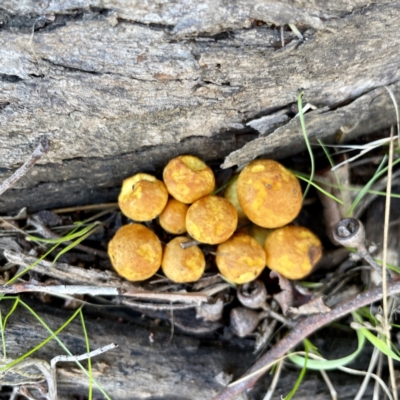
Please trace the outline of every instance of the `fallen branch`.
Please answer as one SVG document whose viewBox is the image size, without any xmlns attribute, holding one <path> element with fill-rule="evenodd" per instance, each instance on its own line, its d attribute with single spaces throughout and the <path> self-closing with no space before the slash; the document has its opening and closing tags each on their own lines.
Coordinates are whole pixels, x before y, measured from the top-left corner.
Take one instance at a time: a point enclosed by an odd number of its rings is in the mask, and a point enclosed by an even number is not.
<svg viewBox="0 0 400 400">
<path fill-rule="evenodd" d="M 382 291 L 380 286 L 355 296 L 352 300 L 347 300 L 331 310 L 330 312 L 311 316 L 302 320 L 280 341 L 276 344 L 255 363 L 242 377 L 238 383 L 233 383 L 222 392 L 213 399 L 215 400 L 231 400 L 244 391 L 251 390 L 257 381 L 268 369 L 266 367 L 282 357 L 304 339 L 325 325 L 345 316 L 353 311 L 382 299 Z M 400 280 L 388 283 L 387 290 L 387 295 L 390 296 L 400 293 Z M 250 375 L 248 379 L 245 378 Z"/>
<path fill-rule="evenodd" d="M 63 281 L 74 283 L 70 286 L 64 285 L 56 285 L 48 286 L 37 283 L 20 283 L 12 285 L 6 285 L 0 286 L 0 292 L 6 293 L 35 292 L 43 292 L 55 295 L 78 294 L 123 296 L 146 300 L 154 300 L 172 302 L 199 303 L 208 301 L 209 293 L 205 292 L 179 293 L 175 293 L 146 291 L 141 287 L 125 280 L 121 278 L 112 271 L 102 271 L 94 269 L 87 270 L 82 268 L 75 267 L 65 263 L 53 263 L 43 260 L 39 261 L 36 257 L 28 256 L 8 250 L 4 250 L 4 255 L 10 262 Z M 85 284 L 88 286 L 75 285 L 76 283 Z"/>
<path fill-rule="evenodd" d="M 42 138 L 39 144 L 28 160 L 18 169 L 14 173 L 14 174 L 5 180 L 0 186 L 0 195 L 2 194 L 10 188 L 29 171 L 40 158 L 44 154 L 49 150 L 49 142 L 47 138 Z"/>
</svg>

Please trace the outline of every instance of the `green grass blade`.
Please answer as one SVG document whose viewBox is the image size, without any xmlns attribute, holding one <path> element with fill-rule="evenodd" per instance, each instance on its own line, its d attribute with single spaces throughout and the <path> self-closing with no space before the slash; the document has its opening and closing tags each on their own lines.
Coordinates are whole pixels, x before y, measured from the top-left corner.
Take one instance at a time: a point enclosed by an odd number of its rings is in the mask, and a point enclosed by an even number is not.
<svg viewBox="0 0 400 400">
<path fill-rule="evenodd" d="M 6 345 L 4 333 L 4 328 L 2 316 L 1 309 L 0 311 L 0 322 L 1 336 L 3 351 L 3 356 L 4 362 L 6 359 Z"/>
<path fill-rule="evenodd" d="M 301 92 L 298 96 L 298 109 L 301 127 L 304 138 L 308 152 L 309 152 L 311 164 L 311 171 L 309 179 L 309 181 L 303 194 L 303 201 L 305 199 L 310 187 L 311 183 L 314 179 L 315 171 L 315 163 L 313 154 L 312 150 L 307 134 L 306 129 L 303 112 L 302 101 L 303 92 Z"/>
<path fill-rule="evenodd" d="M 308 360 L 307 367 L 311 370 L 333 370 L 346 365 L 353 361 L 360 354 L 364 347 L 366 338 L 363 332 L 357 329 L 358 345 L 356 351 L 349 355 L 339 359 L 333 360 Z M 304 366 L 304 357 L 296 355 L 289 355 L 288 358 L 295 364 L 299 366 Z M 353 316 L 358 322 L 362 321 L 360 317 L 354 314 Z"/>
<path fill-rule="evenodd" d="M 62 244 L 60 243 L 59 243 L 55 245 L 49 250 L 39 258 L 33 263 L 25 269 L 18 274 L 17 274 L 11 279 L 7 282 L 6 281 L 6 285 L 8 285 L 14 282 L 19 278 L 29 271 L 32 268 L 47 257 L 53 251 L 59 246 Z"/>
<path fill-rule="evenodd" d="M 54 338 L 59 341 L 56 335 L 66 328 L 69 324 L 79 313 L 79 308 L 63 325 L 54 332 L 47 328 L 51 332 L 51 336 L 50 336 L 32 349 L 20 357 L 6 365 L 0 368 L 0 372 L 5 371 L 9 369 L 34 353 L 42 347 L 52 339 Z M 41 318 L 26 304 L 23 301 L 19 300 L 19 303 L 30 311 L 38 320 L 42 322 Z M 43 326 L 47 327 L 43 321 Z M 8 297 L 5 299 L 9 299 Z"/>
<path fill-rule="evenodd" d="M 347 211 L 346 216 L 352 215 L 354 210 L 370 188 L 374 182 L 378 179 L 379 175 L 379 174 L 382 170 L 385 163 L 386 163 L 387 157 L 386 155 L 383 159 L 374 175 L 367 183 L 359 193 L 356 198 L 353 202 L 349 210 Z"/>
<path fill-rule="evenodd" d="M 332 169 L 335 165 L 331 156 L 328 150 L 323 143 L 322 140 L 318 139 L 318 142 L 321 147 L 323 150 L 331 166 Z M 333 171 L 333 172 L 337 182 L 339 189 L 342 201 L 344 201 L 345 198 L 343 194 L 342 186 L 340 182 L 340 180 L 337 174 L 336 170 Z"/>
<path fill-rule="evenodd" d="M 51 335 L 49 338 L 50 341 L 53 337 L 64 350 L 68 355 L 73 356 L 73 355 L 60 339 L 57 337 L 57 333 L 53 332 L 51 329 L 45 322 L 34 310 L 21 300 L 20 299 L 20 303 L 32 313 L 45 328 Z M 112 400 L 98 382 L 94 379 L 93 380 L 93 381 L 101 392 L 107 399 L 108 400 Z M 90 377 L 88 372 L 82 365 L 79 361 L 75 360 L 74 362 L 76 363 L 81 370 L 85 373 L 87 377 Z M 79 313 L 80 308 L 74 313 L 74 317 L 75 316 Z M 70 317 L 69 321 L 71 322 L 72 320 Z M 0 367 L 0 371 L 2 370 Z"/>
<path fill-rule="evenodd" d="M 382 340 L 370 332 L 368 329 L 364 328 L 357 328 L 357 331 L 362 331 L 362 332 L 366 338 L 370 341 L 373 346 L 379 349 L 382 353 L 391 358 L 397 361 L 400 361 L 400 357 L 396 355 L 396 353 L 387 345 L 385 341 Z"/>
<path fill-rule="evenodd" d="M 9 318 L 13 313 L 16 309 L 19 303 L 20 297 L 19 299 L 19 296 L 15 298 L 15 301 L 9 312 L 7 314 L 5 318 L 4 319 L 3 326 L 3 330 L 5 330 L 7 322 Z M 12 299 L 11 297 L 7 297 L 7 299 Z"/>
<path fill-rule="evenodd" d="M 227 188 L 229 185 L 238 179 L 239 175 L 235 175 L 226 183 L 219 188 L 213 191 L 212 194 L 213 195 L 215 195 Z"/>
<path fill-rule="evenodd" d="M 88 358 L 88 363 L 89 383 L 89 387 L 88 400 L 92 400 L 93 394 L 93 378 L 92 373 L 91 358 Z M 82 327 L 84 334 L 86 346 L 86 349 L 87 353 L 90 353 L 90 347 L 89 340 L 83 315 L 82 308 L 79 308 L 80 312 L 80 316 Z"/>
<path fill-rule="evenodd" d="M 58 260 L 60 256 L 66 253 L 84 240 L 93 234 L 98 228 L 98 226 L 95 227 L 95 228 L 88 232 L 84 235 L 80 237 L 70 244 L 60 251 L 56 256 L 53 261 L 53 265 Z"/>
<path fill-rule="evenodd" d="M 79 227 L 75 228 L 69 233 L 66 235 L 62 237 L 54 239 L 47 239 L 29 235 L 28 238 L 35 241 L 50 244 L 55 244 L 73 240 L 74 239 L 82 236 L 92 229 L 97 225 L 99 225 L 99 221 L 89 225 L 81 230 L 77 232 L 76 231 Z"/>
<path fill-rule="evenodd" d="M 309 179 L 302 176 L 296 173 L 295 172 L 296 177 L 301 180 L 308 182 L 308 188 L 310 185 L 315 187 L 316 189 L 320 191 L 328 197 L 337 202 L 341 204 L 343 204 L 343 201 L 342 201 L 328 192 L 323 189 L 315 183 Z"/>
<path fill-rule="evenodd" d="M 296 381 L 294 386 L 287 396 L 283 399 L 286 400 L 290 400 L 294 395 L 297 391 L 304 377 L 307 370 L 307 365 L 309 360 L 309 356 L 308 355 L 311 348 L 310 346 L 310 342 L 308 340 L 304 340 L 305 350 L 305 357 L 303 358 L 304 362 L 300 373 Z"/>
</svg>

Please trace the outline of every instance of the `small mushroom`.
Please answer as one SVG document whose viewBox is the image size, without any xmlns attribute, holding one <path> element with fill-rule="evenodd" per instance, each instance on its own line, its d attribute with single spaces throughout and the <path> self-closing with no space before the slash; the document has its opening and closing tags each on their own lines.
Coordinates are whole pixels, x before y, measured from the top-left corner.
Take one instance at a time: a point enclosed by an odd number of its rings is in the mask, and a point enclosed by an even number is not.
<svg viewBox="0 0 400 400">
<path fill-rule="evenodd" d="M 169 233 L 174 234 L 182 234 L 186 232 L 186 216 L 189 206 L 175 199 L 171 198 L 162 212 L 159 217 L 159 222 L 162 228 Z"/>
<path fill-rule="evenodd" d="M 213 245 L 221 243 L 225 241 L 233 234 L 237 227 L 238 218 L 236 209 L 229 201 L 221 197 L 215 196 L 207 196 L 198 200 L 190 206 L 186 216 L 186 225 L 187 231 L 191 237 L 200 242 Z"/>
<path fill-rule="evenodd" d="M 241 206 L 240 206 L 237 194 L 237 181 L 238 176 L 236 176 L 228 185 L 225 189 L 224 194 L 224 198 L 230 201 L 235 207 L 237 211 L 238 215 L 238 219 L 239 223 L 243 223 L 247 221 L 248 221 L 248 219 Z"/>
<path fill-rule="evenodd" d="M 119 206 L 123 214 L 135 221 L 149 221 L 157 217 L 162 212 L 166 205 L 168 200 L 168 192 L 163 182 L 148 174 L 143 173 L 139 173 L 123 181 L 122 189 L 118 198 Z"/>
<path fill-rule="evenodd" d="M 296 176 L 276 161 L 270 160 L 255 160 L 247 165 L 242 171 L 239 176 L 237 184 L 237 194 L 240 205 L 247 216 L 253 223 L 265 228 L 276 228 L 281 227 L 291 222 L 298 214 L 302 206 L 302 193 L 300 184 Z"/>
<path fill-rule="evenodd" d="M 301 279 L 310 274 L 316 264 L 322 256 L 322 245 L 318 237 L 312 233 L 309 229 L 299 226 L 288 226 L 274 230 L 266 239 L 264 246 L 266 254 L 266 262 L 268 267 L 288 279 Z"/>
<path fill-rule="evenodd" d="M 155 274 L 161 265 L 162 255 L 162 246 L 157 236 L 148 228 L 140 224 L 123 225 L 116 233 L 110 242 L 108 247 L 108 251 L 113 267 L 119 275 L 131 281 L 140 281 L 148 279 Z"/>
<path fill-rule="evenodd" d="M 174 282 L 179 283 L 194 282 L 200 279 L 205 269 L 205 258 L 203 253 L 198 246 L 192 246 L 186 249 L 181 248 L 181 244 L 190 241 L 188 238 L 180 236 L 173 239 L 166 245 L 162 262 L 162 270 L 167 277 Z"/>
<path fill-rule="evenodd" d="M 169 193 L 176 199 L 186 204 L 190 204 L 201 198 L 210 194 L 215 189 L 215 179 L 213 171 L 205 163 L 195 156 L 189 155 L 182 155 L 173 159 L 168 163 L 163 172 L 163 179 L 167 188 Z"/>
<path fill-rule="evenodd" d="M 260 244 L 254 239 L 248 235 L 241 233 L 236 233 L 229 239 L 223 243 L 220 244 L 217 249 L 216 264 L 221 274 L 229 281 L 237 284 L 241 284 L 252 281 L 258 277 L 266 266 L 265 252 Z"/>
</svg>

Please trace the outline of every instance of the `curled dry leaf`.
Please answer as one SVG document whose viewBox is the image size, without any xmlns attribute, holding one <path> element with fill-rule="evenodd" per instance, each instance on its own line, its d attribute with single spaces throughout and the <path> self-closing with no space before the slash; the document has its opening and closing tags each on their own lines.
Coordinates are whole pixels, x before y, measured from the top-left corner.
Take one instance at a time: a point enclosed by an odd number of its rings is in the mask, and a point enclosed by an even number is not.
<svg viewBox="0 0 400 400">
<path fill-rule="evenodd" d="M 287 314 L 291 315 L 293 317 L 297 317 L 301 315 L 309 315 L 326 313 L 331 311 L 331 309 L 327 306 L 324 303 L 321 296 L 311 300 L 307 303 L 298 307 L 289 307 L 287 311 Z"/>
<path fill-rule="evenodd" d="M 293 287 L 289 280 L 278 273 L 274 271 L 271 271 L 270 276 L 272 278 L 279 278 L 279 285 L 282 291 L 273 296 L 274 300 L 278 303 L 281 308 L 283 315 L 286 315 L 289 308 L 293 306 L 294 300 Z"/>
<path fill-rule="evenodd" d="M 196 308 L 196 318 L 201 318 L 208 321 L 218 321 L 222 316 L 223 308 L 224 304 L 221 298 L 217 298 L 216 302 L 210 303 L 204 303 L 197 307 Z"/>
</svg>

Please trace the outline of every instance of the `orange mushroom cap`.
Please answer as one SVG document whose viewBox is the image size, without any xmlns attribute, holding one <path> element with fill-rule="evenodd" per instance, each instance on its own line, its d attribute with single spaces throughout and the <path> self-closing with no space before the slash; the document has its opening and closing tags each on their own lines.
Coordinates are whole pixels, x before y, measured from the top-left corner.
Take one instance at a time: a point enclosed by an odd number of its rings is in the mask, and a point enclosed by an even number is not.
<svg viewBox="0 0 400 400">
<path fill-rule="evenodd" d="M 251 221 L 260 226 L 266 228 L 275 228 L 283 226 L 291 222 L 298 214 L 302 206 L 302 193 L 300 184 L 297 178 L 288 170 L 276 161 L 270 160 L 255 160 L 247 165 L 242 171 L 239 176 L 237 186 L 237 193 L 240 205 L 247 216 Z"/>
<path fill-rule="evenodd" d="M 186 216 L 186 225 L 187 231 L 191 237 L 200 242 L 210 244 L 216 244 L 224 242 L 233 234 L 237 227 L 238 219 L 237 212 L 234 206 L 227 200 L 221 197 L 215 196 L 207 196 L 198 200 L 190 206 Z"/>
<path fill-rule="evenodd" d="M 167 188 L 169 193 L 176 199 L 186 204 L 190 204 L 201 198 L 210 194 L 215 189 L 215 178 L 212 170 L 205 163 L 195 156 L 189 155 L 182 155 L 173 159 L 168 163 L 163 172 L 163 179 Z"/>
<path fill-rule="evenodd" d="M 322 245 L 318 237 L 312 233 L 309 229 L 299 226 L 287 226 L 275 230 L 267 236 L 264 244 L 264 248 L 266 253 L 266 263 L 269 268 L 277 272 L 288 279 L 301 279 L 311 273 L 315 265 L 320 259 L 322 255 Z"/>
<path fill-rule="evenodd" d="M 168 192 L 163 182 L 148 174 L 143 173 L 139 173 L 124 180 L 118 200 L 119 206 L 123 214 L 135 221 L 149 221 L 157 217 L 162 212 L 166 205 L 168 200 Z"/>
<path fill-rule="evenodd" d="M 182 234 L 186 232 L 186 216 L 189 206 L 175 199 L 169 199 L 168 203 L 162 212 L 159 217 L 159 221 L 162 228 L 169 233 L 174 234 Z"/>
<path fill-rule="evenodd" d="M 162 269 L 165 275 L 172 281 L 177 283 L 194 282 L 200 279 L 205 269 L 206 264 L 204 254 L 198 246 L 192 246 L 182 250 L 181 244 L 191 240 L 186 237 L 179 236 L 173 239 L 166 245 L 164 252 L 162 263 Z"/>
<path fill-rule="evenodd" d="M 225 189 L 224 194 L 224 198 L 230 201 L 235 207 L 237 211 L 238 215 L 238 221 L 241 222 L 248 221 L 247 217 L 242 208 L 240 205 L 237 194 L 237 185 L 238 177 L 236 176 L 228 185 Z"/>
<path fill-rule="evenodd" d="M 219 244 L 217 249 L 216 264 L 221 274 L 229 281 L 238 284 L 243 284 L 251 281 L 257 278 L 266 266 L 266 259 L 265 252 L 261 245 L 254 239 L 248 235 L 241 233 L 236 233 L 229 239 L 223 243 Z"/>
<path fill-rule="evenodd" d="M 131 281 L 140 281 L 148 279 L 155 274 L 161 265 L 162 257 L 162 246 L 157 236 L 148 228 L 140 224 L 129 224 L 121 227 L 116 233 L 111 241 L 109 242 L 108 251 L 113 267 L 119 275 Z"/>
</svg>

